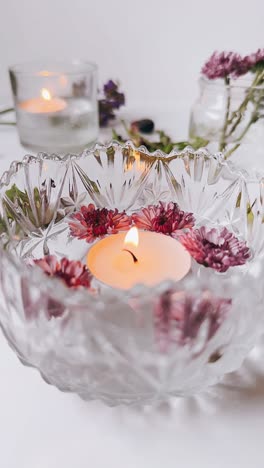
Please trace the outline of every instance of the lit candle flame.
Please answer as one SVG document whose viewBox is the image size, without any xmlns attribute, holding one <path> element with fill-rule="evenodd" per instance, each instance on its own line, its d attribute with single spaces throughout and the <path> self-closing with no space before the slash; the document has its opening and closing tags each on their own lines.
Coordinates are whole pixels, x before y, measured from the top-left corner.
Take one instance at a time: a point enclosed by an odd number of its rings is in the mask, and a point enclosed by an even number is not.
<svg viewBox="0 0 264 468">
<path fill-rule="evenodd" d="M 48 89 L 44 88 L 42 88 L 41 93 L 42 98 L 47 101 L 50 101 L 51 99 L 51 94 Z"/>
<path fill-rule="evenodd" d="M 136 227 L 132 227 L 127 233 L 125 237 L 124 244 L 124 245 L 128 245 L 129 244 L 134 246 L 137 247 L 139 243 L 139 235 L 138 230 Z"/>
<path fill-rule="evenodd" d="M 41 70 L 41 71 L 37 73 L 37 75 L 47 77 L 51 76 L 53 73 L 46 70 Z"/>
</svg>

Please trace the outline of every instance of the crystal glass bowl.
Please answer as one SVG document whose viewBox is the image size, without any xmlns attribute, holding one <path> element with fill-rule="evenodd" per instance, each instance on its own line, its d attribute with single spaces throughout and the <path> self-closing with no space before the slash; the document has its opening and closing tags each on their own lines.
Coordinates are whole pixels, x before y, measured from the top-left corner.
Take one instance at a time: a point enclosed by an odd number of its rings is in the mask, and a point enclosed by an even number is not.
<svg viewBox="0 0 264 468">
<path fill-rule="evenodd" d="M 222 161 L 221 155 L 211 155 L 205 150 L 193 151 L 190 147 L 179 153 L 174 151 L 168 155 L 158 152 L 151 154 L 143 147 L 137 149 L 129 142 L 123 146 L 113 142 L 107 146 L 98 145 L 78 156 L 71 155 L 61 158 L 55 155 L 25 156 L 22 162 L 14 162 L 1 179 L 0 227 L 1 231 L 0 270 L 2 291 L 0 319 L 2 329 L 9 343 L 24 364 L 37 368 L 45 380 L 63 391 L 74 392 L 86 400 L 99 399 L 110 405 L 127 404 L 140 404 L 165 400 L 172 396 L 192 395 L 219 381 L 225 374 L 238 368 L 262 330 L 263 274 L 264 265 L 263 256 L 263 179 L 259 176 L 250 177 Z M 194 214 L 196 228 L 205 225 L 211 228 L 226 229 L 250 247 L 250 258 L 244 265 L 231 267 L 222 274 L 193 261 L 190 273 L 179 282 L 165 281 L 153 287 L 138 285 L 127 291 L 108 287 L 93 279 L 89 290 L 82 288 L 69 288 L 59 278 L 48 276 L 36 265 L 32 266 L 32 261 L 47 255 L 54 255 L 84 262 L 91 243 L 69 236 L 69 222 L 80 207 L 92 204 L 99 208 L 125 210 L 128 215 L 150 205 L 175 202 L 183 210 Z"/>
</svg>

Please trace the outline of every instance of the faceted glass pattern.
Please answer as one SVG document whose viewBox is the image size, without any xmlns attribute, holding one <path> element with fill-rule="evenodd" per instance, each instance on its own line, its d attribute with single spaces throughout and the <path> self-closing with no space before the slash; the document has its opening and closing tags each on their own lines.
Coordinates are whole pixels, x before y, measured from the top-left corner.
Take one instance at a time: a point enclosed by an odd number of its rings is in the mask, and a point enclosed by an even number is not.
<svg viewBox="0 0 264 468">
<path fill-rule="evenodd" d="M 62 158 L 52 155 L 26 156 L 22 162 L 14 162 L 1 179 L 0 229 L 1 233 L 0 265 L 1 297 L 0 323 L 8 341 L 24 364 L 37 368 L 46 381 L 64 391 L 75 392 L 86 400 L 100 399 L 109 405 L 150 403 L 176 396 L 192 395 L 219 381 L 223 375 L 239 367 L 263 328 L 264 240 L 263 178 L 257 175 L 253 177 L 237 170 L 222 160 L 221 155 L 211 155 L 205 150 L 193 151 L 190 147 L 180 153 L 174 152 L 168 155 L 158 152 L 151 154 L 143 147 L 136 149 L 129 142 L 123 146 L 113 142 L 107 146 L 98 145 L 78 156 L 70 155 Z M 93 285 L 96 292 L 69 289 L 59 280 L 48 277 L 37 267 L 28 268 L 27 261 L 49 254 L 85 261 L 90 244 L 69 237 L 68 221 L 71 214 L 81 206 L 92 203 L 99 207 L 125 209 L 128 213 L 160 201 L 178 203 L 181 209 L 194 213 L 197 225 L 225 226 L 240 239 L 245 240 L 252 251 L 252 258 L 245 266 L 230 268 L 226 274 L 219 274 L 211 269 L 193 265 L 192 272 L 183 280 L 174 285 L 166 282 L 153 289 L 140 285 L 126 292 L 101 285 L 95 280 Z M 230 301 L 228 312 L 212 337 L 208 338 L 209 318 L 197 324 L 198 331 L 192 339 L 181 343 L 173 340 L 164 348 L 157 339 L 155 312 L 162 298 L 171 290 L 177 295 L 194 298 L 199 301 L 204 294 Z M 48 309 L 55 304 L 60 313 L 57 317 L 48 317 Z"/>
</svg>

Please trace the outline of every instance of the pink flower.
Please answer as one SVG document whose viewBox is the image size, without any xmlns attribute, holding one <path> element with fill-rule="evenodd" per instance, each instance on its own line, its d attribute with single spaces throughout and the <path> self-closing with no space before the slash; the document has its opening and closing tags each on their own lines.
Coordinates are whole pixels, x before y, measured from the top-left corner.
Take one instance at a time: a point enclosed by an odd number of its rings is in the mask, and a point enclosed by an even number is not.
<svg viewBox="0 0 264 468">
<path fill-rule="evenodd" d="M 242 58 L 240 55 L 233 52 L 224 52 L 218 53 L 220 52 L 215 51 L 202 68 L 201 73 L 209 79 L 224 78 L 228 76 L 238 77 L 237 72 L 238 68 L 242 65 Z M 246 73 L 248 70 L 245 69 L 245 71 L 241 69 L 241 74 Z"/>
<path fill-rule="evenodd" d="M 90 272 L 85 265 L 78 261 L 71 261 L 66 258 L 62 258 L 61 262 L 55 257 L 57 256 L 49 255 L 39 259 L 34 260 L 34 264 L 38 266 L 43 270 L 46 275 L 59 278 L 69 287 L 73 288 L 77 288 L 81 286 L 86 288 L 90 287 L 92 276 Z"/>
<path fill-rule="evenodd" d="M 174 237 L 178 230 L 189 228 L 193 227 L 195 220 L 193 214 L 182 211 L 176 203 L 171 202 L 167 204 L 160 201 L 158 206 L 150 205 L 147 207 L 142 209 L 138 212 L 132 215 L 133 223 L 139 228 L 164 234 Z"/>
<path fill-rule="evenodd" d="M 246 260 L 250 258 L 250 250 L 243 241 L 239 241 L 234 235 L 225 228 L 216 229 L 216 228 L 211 229 L 204 227 L 182 234 L 178 238 L 194 259 L 199 263 L 207 267 L 210 267 L 219 272 L 225 272 L 229 267 L 241 265 L 245 264 Z"/>
<path fill-rule="evenodd" d="M 232 52 L 219 52 L 215 51 L 202 68 L 201 73 L 209 79 L 213 79 L 230 77 L 234 79 L 246 74 L 250 71 L 255 71 L 256 66 L 257 66 L 262 62 L 264 62 L 264 49 L 258 49 L 257 52 L 251 54 L 244 57 L 236 53 Z"/>
<path fill-rule="evenodd" d="M 79 261 L 72 261 L 65 258 L 59 260 L 53 255 L 49 255 L 32 261 L 31 266 L 36 265 L 42 269 L 47 276 L 55 277 L 61 279 L 67 287 L 72 288 L 80 288 L 78 287 L 90 288 L 92 276 L 86 266 Z M 21 283 L 21 294 L 26 318 L 29 320 L 35 319 L 44 311 L 48 319 L 62 316 L 65 310 L 65 306 L 62 301 L 57 300 L 50 296 L 48 292 L 36 299 L 32 296 L 29 282 L 22 278 Z"/>
<path fill-rule="evenodd" d="M 257 52 L 253 53 L 242 58 L 236 65 L 235 69 L 233 73 L 233 78 L 236 78 L 249 72 L 256 72 L 256 71 L 259 66 L 264 67 L 264 49 L 258 49 Z"/>
<path fill-rule="evenodd" d="M 250 55 L 245 57 L 245 60 L 247 60 L 249 64 L 250 62 L 251 68 L 255 71 L 254 69 L 260 65 L 262 65 L 264 68 L 264 49 L 258 49 L 257 52 L 253 53 Z"/>
<path fill-rule="evenodd" d="M 131 222 L 131 218 L 124 212 L 118 212 L 118 210 L 109 210 L 105 208 L 97 209 L 92 203 L 87 206 L 82 206 L 79 212 L 75 213 L 71 216 L 71 220 L 69 224 L 71 235 L 80 239 L 85 239 L 88 243 L 92 242 L 99 237 L 103 237 L 108 234 L 115 234 L 120 231 L 124 231 L 129 229 Z"/>
<path fill-rule="evenodd" d="M 154 309 L 155 325 L 158 341 L 164 351 L 167 351 L 169 345 L 173 342 L 183 346 L 194 341 L 199 335 L 201 327 L 206 324 L 206 334 L 204 337 L 204 346 L 200 351 L 201 353 L 207 343 L 216 333 L 226 317 L 232 302 L 230 299 L 215 297 L 205 291 L 198 296 L 189 295 L 183 292 L 166 291 L 159 299 Z"/>
</svg>

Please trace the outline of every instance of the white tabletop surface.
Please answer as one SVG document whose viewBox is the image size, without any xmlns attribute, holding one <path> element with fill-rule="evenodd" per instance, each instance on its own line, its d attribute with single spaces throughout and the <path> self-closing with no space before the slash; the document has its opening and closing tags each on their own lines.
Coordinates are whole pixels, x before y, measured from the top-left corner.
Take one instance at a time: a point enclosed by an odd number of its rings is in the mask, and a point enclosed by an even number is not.
<svg viewBox="0 0 264 468">
<path fill-rule="evenodd" d="M 245 364 L 241 372 L 228 379 L 224 388 L 218 387 L 214 390 L 214 397 L 203 396 L 198 399 L 176 400 L 172 410 L 165 406 L 158 409 L 140 411 L 124 408 L 108 408 L 98 402 L 85 403 L 74 395 L 62 393 L 45 383 L 35 370 L 23 367 L 7 344 L 5 338 L 0 335 L 0 468 L 7 468 L 177 468 L 264 468 L 263 438 L 264 418 L 264 364 L 255 350 Z M 26 152 L 19 144 L 15 128 L 0 127 L 0 171 L 4 171 L 12 160 L 21 158 Z M 237 381 L 238 387 L 232 387 Z"/>
</svg>

